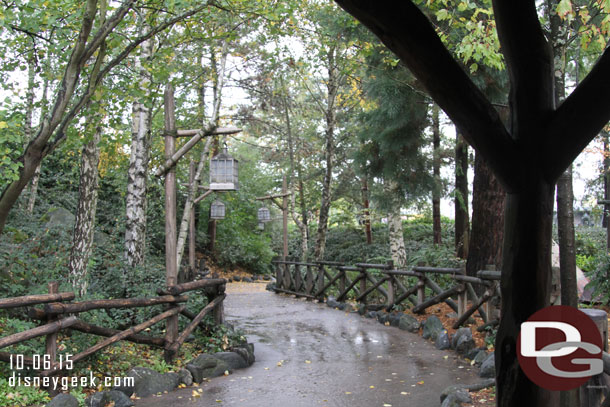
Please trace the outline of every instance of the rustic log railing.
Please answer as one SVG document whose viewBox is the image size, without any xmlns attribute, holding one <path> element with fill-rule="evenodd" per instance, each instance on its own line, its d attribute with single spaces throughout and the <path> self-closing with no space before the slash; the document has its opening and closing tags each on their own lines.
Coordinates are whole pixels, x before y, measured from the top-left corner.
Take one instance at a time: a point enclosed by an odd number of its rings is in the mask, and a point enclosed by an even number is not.
<svg viewBox="0 0 610 407">
<path fill-rule="evenodd" d="M 0 299 L 0 309 L 14 308 L 45 304 L 42 308 L 30 308 L 27 313 L 28 317 L 41 323 L 38 327 L 0 338 L 0 349 L 37 337 L 46 336 L 45 353 L 50 369 L 41 371 L 39 375 L 48 376 L 59 374 L 65 366 L 57 362 L 58 332 L 69 329 L 106 338 L 91 347 L 71 356 L 71 362 L 75 363 L 108 346 L 123 340 L 164 348 L 167 361 L 173 359 L 188 336 L 199 326 L 206 315 L 213 314 L 216 325 L 224 323 L 223 302 L 226 296 L 225 291 L 227 281 L 223 279 L 204 279 L 181 284 L 174 285 L 158 290 L 159 297 L 93 300 L 78 302 L 68 302 L 75 298 L 74 293 L 58 293 L 58 285 L 55 281 L 48 284 L 49 294 L 33 295 Z M 151 319 L 122 331 L 93 325 L 80 319 L 80 314 L 95 309 L 149 307 L 163 304 L 166 309 Z M 176 340 L 169 344 L 165 337 L 156 337 L 140 334 L 140 332 L 163 320 L 178 315 L 186 316 L 190 322 Z M 188 311 L 183 303 L 189 299 L 183 293 L 200 289 L 208 299 L 208 304 L 196 314 Z M 0 355 L 0 361 L 8 362 L 16 359 L 16 355 L 2 351 Z M 25 365 L 33 365 L 34 357 L 26 357 L 22 359 Z"/>
<path fill-rule="evenodd" d="M 465 324 L 474 313 L 478 313 L 484 322 L 483 328 L 497 324 L 495 305 L 500 294 L 498 284 L 500 272 L 489 270 L 480 271 L 476 277 L 465 275 L 465 268 L 448 268 L 417 266 L 407 270 L 394 269 L 393 263 L 381 264 L 357 263 L 353 265 L 327 261 L 304 263 L 306 262 L 275 260 L 276 274 L 276 284 L 275 291 L 321 301 L 332 293 L 338 301 L 353 300 L 366 308 L 384 308 L 387 312 L 402 304 L 406 307 L 411 303 L 413 313 L 422 313 L 431 306 L 444 302 L 457 313 L 457 319 L 452 328 L 456 329 Z M 452 285 L 444 290 L 434 276 L 445 276 L 445 283 L 449 280 Z"/>
</svg>

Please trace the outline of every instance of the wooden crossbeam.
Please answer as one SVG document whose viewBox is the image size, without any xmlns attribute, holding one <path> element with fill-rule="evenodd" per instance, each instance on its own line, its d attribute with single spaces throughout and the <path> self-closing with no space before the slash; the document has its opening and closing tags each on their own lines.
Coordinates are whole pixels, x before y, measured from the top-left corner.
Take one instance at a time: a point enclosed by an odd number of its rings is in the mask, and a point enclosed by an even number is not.
<svg viewBox="0 0 610 407">
<path fill-rule="evenodd" d="M 451 296 L 457 294 L 460 290 L 460 286 L 455 286 L 435 296 L 413 308 L 413 313 L 421 313 L 427 308 L 442 302 Z"/>
</svg>

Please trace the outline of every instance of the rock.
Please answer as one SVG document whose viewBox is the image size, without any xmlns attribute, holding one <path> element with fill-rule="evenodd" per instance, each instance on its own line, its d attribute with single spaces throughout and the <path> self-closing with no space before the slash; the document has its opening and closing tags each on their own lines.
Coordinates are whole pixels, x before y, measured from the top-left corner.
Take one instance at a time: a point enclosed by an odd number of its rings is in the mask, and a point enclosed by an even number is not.
<svg viewBox="0 0 610 407">
<path fill-rule="evenodd" d="M 463 389 L 459 389 L 447 395 L 445 399 L 442 402 L 441 407 L 461 407 L 463 403 L 471 403 L 472 400 L 468 391 Z"/>
<path fill-rule="evenodd" d="M 238 282 L 239 282 L 243 279 L 240 276 L 236 275 L 232 277 L 233 281 Z"/>
<path fill-rule="evenodd" d="M 168 373 L 162 374 L 148 368 L 140 367 L 135 367 L 127 372 L 126 377 L 134 377 L 134 387 L 126 386 L 113 388 L 113 390 L 121 391 L 129 397 L 134 393 L 139 397 L 147 397 L 154 394 L 162 393 L 166 391 L 170 391 L 177 387 L 180 382 L 179 377 L 177 373 Z"/>
<path fill-rule="evenodd" d="M 180 382 L 180 384 L 183 384 L 187 386 L 191 386 L 193 383 L 193 377 L 190 371 L 186 369 L 183 368 L 178 371 L 178 375 Z"/>
<path fill-rule="evenodd" d="M 73 395 L 61 393 L 56 396 L 48 403 L 47 402 L 46 407 L 79 407 L 79 402 Z"/>
<path fill-rule="evenodd" d="M 465 356 L 476 347 L 476 345 L 472 337 L 469 337 L 465 335 L 458 340 L 455 351 L 459 354 Z"/>
<path fill-rule="evenodd" d="M 454 334 L 451 345 L 455 349 L 457 353 L 463 356 L 468 357 L 470 352 L 477 346 L 473 339 L 471 329 L 467 327 L 462 327 Z"/>
<path fill-rule="evenodd" d="M 341 307 L 341 303 L 340 303 L 333 297 L 328 297 L 328 298 L 326 302 L 327 306 L 331 308 L 339 308 Z"/>
<path fill-rule="evenodd" d="M 459 315 L 455 312 L 451 312 L 445 315 L 447 316 L 445 317 L 450 318 L 457 318 L 458 316 Z"/>
<path fill-rule="evenodd" d="M 483 350 L 486 348 L 474 348 L 468 352 L 464 355 L 465 358 L 471 360 L 471 361 L 474 360 L 481 350 Z"/>
<path fill-rule="evenodd" d="M 367 313 L 367 309 L 366 305 L 362 304 L 361 303 L 358 307 L 358 313 L 362 316 L 363 316 Z"/>
<path fill-rule="evenodd" d="M 390 325 L 394 327 L 398 327 L 400 323 L 401 315 L 401 314 L 394 313 L 390 313 L 389 315 L 389 319 Z"/>
<path fill-rule="evenodd" d="M 408 331 L 413 333 L 418 332 L 420 327 L 420 322 L 413 316 L 408 314 L 404 314 L 400 316 L 399 325 L 398 324 L 399 329 Z"/>
<path fill-rule="evenodd" d="M 242 280 L 243 282 L 252 283 L 254 280 L 252 278 L 248 277 L 244 277 Z"/>
<path fill-rule="evenodd" d="M 264 281 L 268 281 L 272 278 L 268 275 L 264 275 L 263 278 Z"/>
<path fill-rule="evenodd" d="M 372 318 L 377 318 L 377 312 L 375 311 L 368 311 L 364 316 L 367 318 L 369 318 L 374 319 Z"/>
<path fill-rule="evenodd" d="M 254 344 L 248 343 L 243 343 L 245 344 L 235 347 L 232 348 L 231 351 L 236 353 L 242 357 L 250 367 L 255 361 L 254 348 Z"/>
<path fill-rule="evenodd" d="M 437 337 L 444 328 L 439 318 L 433 315 L 426 319 L 423 325 L 423 339 L 429 339 L 436 340 Z"/>
<path fill-rule="evenodd" d="M 194 382 L 199 383 L 205 378 L 211 378 L 224 375 L 226 371 L 231 371 L 227 363 L 208 354 L 202 354 L 187 363 L 186 367 L 192 374 Z"/>
<path fill-rule="evenodd" d="M 490 353 L 488 357 L 482 362 L 481 367 L 479 372 L 479 376 L 483 378 L 494 378 L 495 376 L 495 358 L 493 353 Z"/>
<path fill-rule="evenodd" d="M 66 209 L 62 207 L 53 207 L 44 215 L 43 220 L 46 220 L 46 227 L 49 228 L 57 227 L 58 226 L 66 228 L 73 228 L 75 221 L 75 216 L 71 212 Z"/>
<path fill-rule="evenodd" d="M 439 333 L 435 342 L 436 349 L 443 350 L 450 349 L 451 345 L 449 337 L 447 330 L 444 330 Z"/>
<path fill-rule="evenodd" d="M 476 366 L 480 366 L 485 360 L 488 356 L 488 355 L 487 351 L 483 350 L 479 350 L 477 354 L 474 359 L 473 359 Z"/>
<path fill-rule="evenodd" d="M 457 345 L 457 343 L 461 337 L 465 336 L 465 335 L 471 338 L 472 338 L 472 333 L 469 327 L 462 327 L 457 330 L 453 336 L 451 344 L 452 349 L 456 349 Z"/>
<path fill-rule="evenodd" d="M 382 324 L 384 324 L 387 322 L 389 322 L 389 319 L 390 317 L 388 313 L 381 311 L 377 311 L 376 313 L 378 322 Z"/>
<path fill-rule="evenodd" d="M 104 407 L 110 404 L 114 407 L 131 407 L 135 405 L 132 400 L 122 392 L 117 390 L 98 392 L 89 397 L 85 401 L 85 407 Z"/>
<path fill-rule="evenodd" d="M 231 371 L 237 369 L 241 369 L 249 367 L 249 365 L 245 359 L 239 354 L 235 352 L 221 352 L 213 354 L 214 357 L 223 361 L 228 365 Z"/>
<path fill-rule="evenodd" d="M 266 290 L 274 292 L 276 288 L 276 283 L 272 282 L 266 285 Z"/>
</svg>

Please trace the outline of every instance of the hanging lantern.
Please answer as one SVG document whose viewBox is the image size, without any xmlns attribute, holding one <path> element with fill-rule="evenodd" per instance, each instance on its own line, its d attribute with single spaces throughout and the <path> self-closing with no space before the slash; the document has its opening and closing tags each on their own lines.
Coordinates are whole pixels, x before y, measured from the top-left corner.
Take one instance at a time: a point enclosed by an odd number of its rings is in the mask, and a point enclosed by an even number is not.
<svg viewBox="0 0 610 407">
<path fill-rule="evenodd" d="M 210 209 L 210 219 L 213 219 L 220 220 L 225 218 L 225 212 L 226 208 L 224 203 L 218 200 L 217 200 L 213 202 L 212 203 Z"/>
<path fill-rule="evenodd" d="M 271 221 L 271 215 L 269 209 L 268 209 L 265 207 L 261 207 L 258 211 L 258 216 L 257 216 L 259 223 L 262 223 Z"/>
<path fill-rule="evenodd" d="M 238 161 L 229 155 L 225 146 L 222 151 L 222 152 L 212 158 L 210 162 L 210 184 L 209 186 L 210 190 L 218 190 L 222 191 L 233 190 L 238 190 Z"/>
</svg>

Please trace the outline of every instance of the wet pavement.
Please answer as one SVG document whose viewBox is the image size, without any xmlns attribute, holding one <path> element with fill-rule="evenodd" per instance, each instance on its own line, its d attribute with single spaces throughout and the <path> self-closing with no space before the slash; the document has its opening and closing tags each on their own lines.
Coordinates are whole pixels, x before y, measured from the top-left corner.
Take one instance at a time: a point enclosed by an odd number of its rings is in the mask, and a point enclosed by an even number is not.
<svg viewBox="0 0 610 407">
<path fill-rule="evenodd" d="M 276 407 L 348 406 L 352 407 L 391 406 L 440 407 L 439 393 L 451 384 L 476 382 L 478 378 L 476 369 L 450 351 L 440 351 L 418 335 L 380 324 L 376 321 L 329 308 L 324 305 L 264 291 L 264 284 L 232 284 L 228 285 L 225 312 L 228 321 L 246 332 L 249 341 L 255 344 L 256 362 L 251 367 L 237 371 L 229 376 L 215 378 L 199 386 L 203 391 L 199 397 L 193 397 L 194 387 L 178 390 L 162 396 L 139 400 L 136 405 L 149 407 L 216 406 Z"/>
</svg>

